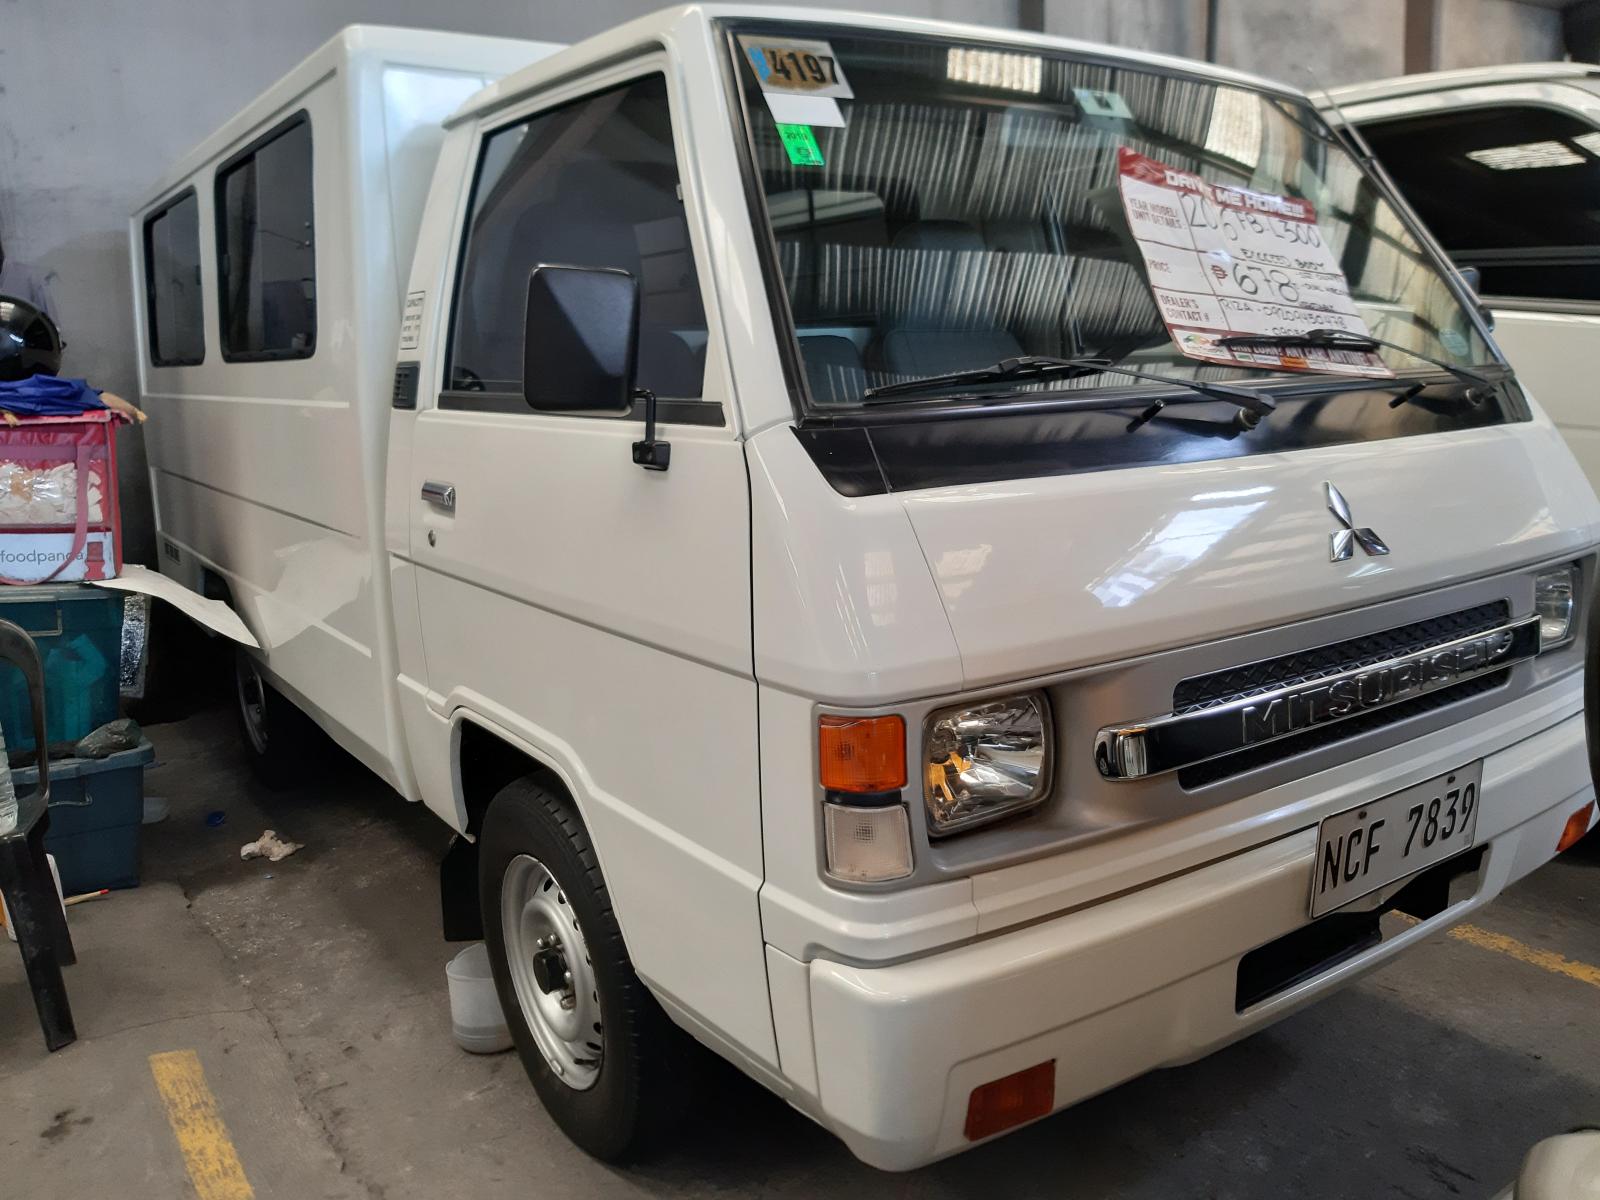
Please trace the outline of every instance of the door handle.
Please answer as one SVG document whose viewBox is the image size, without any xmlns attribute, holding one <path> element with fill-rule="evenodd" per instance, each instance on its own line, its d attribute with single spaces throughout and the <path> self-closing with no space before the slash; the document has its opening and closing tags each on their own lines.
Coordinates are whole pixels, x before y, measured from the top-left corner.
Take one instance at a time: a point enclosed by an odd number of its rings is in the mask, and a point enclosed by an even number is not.
<svg viewBox="0 0 1600 1200">
<path fill-rule="evenodd" d="M 448 483 L 433 481 L 425 481 L 421 487 L 421 497 L 425 501 L 449 512 L 454 512 L 457 498 L 455 485 Z"/>
</svg>

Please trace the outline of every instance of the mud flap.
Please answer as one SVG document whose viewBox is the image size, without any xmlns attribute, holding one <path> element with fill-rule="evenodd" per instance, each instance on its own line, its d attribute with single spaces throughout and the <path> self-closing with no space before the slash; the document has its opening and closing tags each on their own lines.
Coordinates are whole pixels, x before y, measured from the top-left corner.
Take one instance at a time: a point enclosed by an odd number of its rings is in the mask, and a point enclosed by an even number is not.
<svg viewBox="0 0 1600 1200">
<path fill-rule="evenodd" d="M 451 942 L 480 940 L 483 936 L 478 881 L 478 847 L 476 842 L 459 835 L 453 837 L 440 866 L 440 892 L 444 940 Z"/>
</svg>

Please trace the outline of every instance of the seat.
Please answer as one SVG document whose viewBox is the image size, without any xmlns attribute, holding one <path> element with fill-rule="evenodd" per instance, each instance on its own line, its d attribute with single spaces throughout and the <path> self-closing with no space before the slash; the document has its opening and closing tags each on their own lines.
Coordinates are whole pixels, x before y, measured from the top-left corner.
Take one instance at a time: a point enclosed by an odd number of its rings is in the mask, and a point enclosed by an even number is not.
<svg viewBox="0 0 1600 1200">
<path fill-rule="evenodd" d="M 1004 220 L 987 222 L 983 229 L 983 239 L 986 247 L 991 250 L 1004 253 L 1052 254 L 1051 242 L 1040 220 L 1036 218 L 1028 220 Z"/>
<path fill-rule="evenodd" d="M 991 365 L 1008 358 L 1021 356 L 1024 352 L 1018 340 L 1006 330 L 988 330 L 936 331 L 928 330 L 894 330 L 884 336 L 880 345 L 880 354 L 885 370 L 898 375 L 923 375 L 943 374 Z"/>
<path fill-rule="evenodd" d="M 640 323 L 636 375 L 639 384 L 649 388 L 660 398 L 699 398 L 702 393 L 704 367 L 702 357 L 671 329 L 656 324 Z"/>
<path fill-rule="evenodd" d="M 861 353 L 850 338 L 833 334 L 800 336 L 800 348 L 813 401 L 820 405 L 836 405 L 858 401 L 867 385 L 866 373 Z"/>
<path fill-rule="evenodd" d="M 999 327 L 951 328 L 942 317 L 953 287 L 957 254 L 990 252 L 978 230 L 966 222 L 943 219 L 918 221 L 902 228 L 893 239 L 892 250 L 911 253 L 897 266 L 922 304 L 896 319 L 895 325 L 883 334 L 874 348 L 875 366 L 893 376 L 924 376 L 980 367 L 1024 353 L 1021 344 L 1010 331 Z M 923 263 L 923 255 L 938 255 L 938 259 Z"/>
<path fill-rule="evenodd" d="M 303 349 L 310 344 L 310 339 L 314 332 L 313 304 L 301 283 L 295 280 L 271 280 L 262 284 L 262 348 L 266 350 Z"/>
</svg>

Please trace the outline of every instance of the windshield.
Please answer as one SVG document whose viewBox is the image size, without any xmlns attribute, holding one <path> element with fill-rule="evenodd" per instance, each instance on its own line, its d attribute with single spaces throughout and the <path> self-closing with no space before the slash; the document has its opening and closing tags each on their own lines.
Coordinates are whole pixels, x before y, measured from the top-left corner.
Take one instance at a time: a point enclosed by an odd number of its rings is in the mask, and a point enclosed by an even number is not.
<svg viewBox="0 0 1600 1200">
<path fill-rule="evenodd" d="M 1168 376 L 1257 382 L 1313 370 L 1386 375 L 1420 369 L 1404 352 L 1223 349 L 1227 335 L 1291 336 L 1322 328 L 1370 334 L 1458 366 L 1492 361 L 1492 355 L 1433 260 L 1311 107 L 1288 98 L 1122 63 L 1090 61 L 1047 50 L 1002 50 L 928 38 L 787 25 L 735 28 L 730 39 L 759 183 L 811 401 L 816 406 L 860 405 L 868 388 L 983 367 L 1021 355 L 1104 356 Z M 1160 381 L 1086 377 L 1020 386 L 1047 388 L 1161 387 Z"/>
</svg>

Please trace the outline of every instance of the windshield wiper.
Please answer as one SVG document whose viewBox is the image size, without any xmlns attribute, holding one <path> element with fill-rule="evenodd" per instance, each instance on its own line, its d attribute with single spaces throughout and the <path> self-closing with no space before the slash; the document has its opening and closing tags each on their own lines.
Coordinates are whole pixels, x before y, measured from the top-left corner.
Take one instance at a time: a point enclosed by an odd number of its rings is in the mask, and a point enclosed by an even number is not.
<svg viewBox="0 0 1600 1200">
<path fill-rule="evenodd" d="M 1280 348 L 1314 348 L 1373 353 L 1382 347 L 1394 350 L 1435 366 L 1468 384 L 1489 389 L 1496 388 L 1496 382 L 1478 371 L 1450 363 L 1401 344 L 1366 334 L 1358 334 L 1331 328 L 1320 328 L 1293 335 L 1230 335 L 1218 339 L 1216 344 L 1228 348 L 1251 345 L 1268 345 Z M 1391 400 L 1391 408 L 1413 398 L 1423 390 L 1421 385 L 1414 385 Z M 1476 406 L 1482 398 L 1470 388 L 1464 399 Z"/>
<path fill-rule="evenodd" d="M 1253 429 L 1277 407 L 1270 398 L 1248 389 L 1169 376 L 1123 366 L 1104 358 L 1089 356 L 1063 358 L 1050 356 L 1029 355 L 1000 361 L 992 366 L 897 382 L 867 389 L 863 398 L 870 403 L 896 397 L 936 391 L 966 385 L 1039 380 L 1059 376 L 1114 374 L 1184 388 L 1206 399 L 1230 403 L 1236 407 L 1236 422 L 1241 430 Z M 1128 428 L 1133 430 L 1152 419 L 1168 403 L 1160 399 L 1144 409 Z"/>
</svg>

